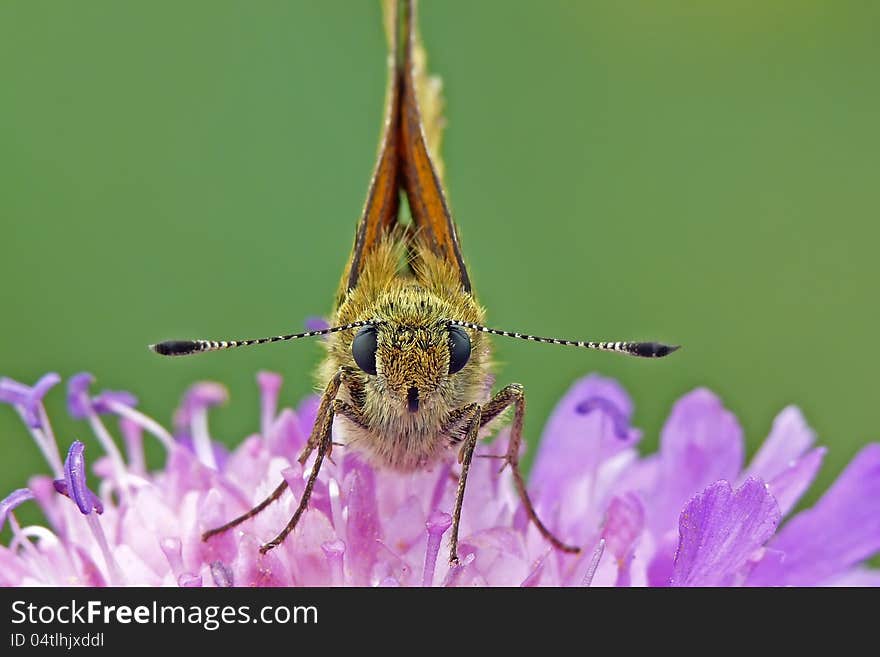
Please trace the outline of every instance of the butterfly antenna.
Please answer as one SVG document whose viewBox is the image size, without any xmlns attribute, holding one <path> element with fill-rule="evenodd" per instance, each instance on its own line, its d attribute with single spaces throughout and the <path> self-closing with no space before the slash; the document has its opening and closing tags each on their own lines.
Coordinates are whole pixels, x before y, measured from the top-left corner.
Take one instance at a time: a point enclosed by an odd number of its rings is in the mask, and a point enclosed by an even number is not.
<svg viewBox="0 0 880 657">
<path fill-rule="evenodd" d="M 307 332 L 254 339 L 217 341 L 213 340 L 171 340 L 149 345 L 149 349 L 162 356 L 183 356 L 202 352 L 215 351 L 253 345 L 271 343 L 325 335 L 368 325 L 376 323 L 369 321 L 357 321 L 348 324 Z"/>
<path fill-rule="evenodd" d="M 577 341 L 543 337 L 494 329 L 474 323 L 456 320 L 449 320 L 448 325 L 462 327 L 490 334 L 538 342 L 578 347 L 587 349 L 618 352 L 638 357 L 649 358 L 657 358 L 664 357 L 679 349 L 681 345 L 671 345 L 655 342 L 605 342 Z"/>
</svg>

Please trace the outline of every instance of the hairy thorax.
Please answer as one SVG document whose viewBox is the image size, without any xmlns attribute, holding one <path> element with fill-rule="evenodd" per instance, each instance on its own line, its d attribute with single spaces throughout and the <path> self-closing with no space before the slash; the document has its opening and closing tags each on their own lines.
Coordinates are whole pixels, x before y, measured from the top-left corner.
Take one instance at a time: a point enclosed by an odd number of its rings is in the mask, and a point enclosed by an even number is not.
<svg viewBox="0 0 880 657">
<path fill-rule="evenodd" d="M 352 332 L 338 332 L 326 342 L 327 356 L 320 370 L 321 385 L 325 385 L 338 371 L 343 373 L 339 397 L 347 406 L 347 412 L 338 412 L 335 427 L 338 441 L 362 452 L 374 464 L 400 471 L 420 469 L 446 456 L 462 438 L 461 409 L 488 400 L 490 357 L 488 340 L 479 332 L 469 332 L 471 355 L 460 371 L 450 373 L 450 347 L 449 320 L 482 323 L 483 311 L 472 295 L 462 290 L 455 273 L 429 251 L 420 252 L 413 271 L 401 276 L 402 243 L 389 240 L 371 254 L 356 289 L 342 296 L 333 322 L 340 324 L 356 321 L 370 321 L 376 324 L 376 373 L 371 375 L 357 366 L 352 354 L 352 343 L 356 337 Z"/>
</svg>

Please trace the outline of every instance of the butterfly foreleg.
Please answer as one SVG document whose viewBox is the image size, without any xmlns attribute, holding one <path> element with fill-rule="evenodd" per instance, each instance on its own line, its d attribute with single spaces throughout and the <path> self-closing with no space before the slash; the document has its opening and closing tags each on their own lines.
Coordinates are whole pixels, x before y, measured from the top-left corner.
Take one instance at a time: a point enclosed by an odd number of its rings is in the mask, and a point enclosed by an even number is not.
<svg viewBox="0 0 880 657">
<path fill-rule="evenodd" d="M 523 387 L 519 384 L 511 384 L 500 390 L 482 409 L 480 428 L 484 426 L 497 417 L 513 404 L 514 415 L 507 452 L 504 458 L 505 466 L 509 464 L 513 474 L 514 484 L 528 516 L 544 538 L 557 548 L 563 551 L 573 553 L 579 552 L 580 548 L 566 544 L 554 535 L 543 523 L 538 516 L 527 491 L 524 478 L 520 467 L 519 458 L 525 409 L 525 396 Z"/>
<path fill-rule="evenodd" d="M 303 466 L 313 451 L 317 448 L 318 454 L 297 511 L 284 531 L 271 541 L 260 548 L 264 552 L 276 546 L 292 531 L 306 507 L 323 460 L 331 446 L 331 432 L 333 416 L 333 402 L 346 373 L 341 368 L 326 386 L 318 411 L 316 421 L 309 439 L 297 459 Z M 203 533 L 202 540 L 206 541 L 212 537 L 235 527 L 258 514 L 281 496 L 288 486 L 286 479 L 282 481 L 270 495 L 250 510 L 221 526 L 209 530 Z"/>
</svg>

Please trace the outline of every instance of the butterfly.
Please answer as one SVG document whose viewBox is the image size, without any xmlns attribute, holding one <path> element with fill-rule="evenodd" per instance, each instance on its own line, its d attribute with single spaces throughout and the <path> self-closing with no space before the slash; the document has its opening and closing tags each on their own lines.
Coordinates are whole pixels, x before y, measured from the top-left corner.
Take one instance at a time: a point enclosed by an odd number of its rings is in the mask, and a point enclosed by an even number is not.
<svg viewBox="0 0 880 657">
<path fill-rule="evenodd" d="M 481 431 L 512 408 L 513 418 L 503 467 L 511 467 L 514 485 L 530 521 L 553 546 L 568 553 L 580 551 L 554 535 L 539 518 L 529 496 L 519 460 L 525 408 L 525 389 L 515 382 L 491 394 L 491 335 L 655 358 L 666 356 L 679 347 L 653 342 L 594 342 L 547 338 L 486 327 L 485 311 L 475 296 L 434 154 L 438 135 L 436 94 L 432 97 L 415 22 L 415 1 L 401 0 L 391 4 L 389 38 L 389 81 L 379 154 L 351 252 L 336 295 L 330 328 L 249 340 L 173 340 L 150 346 L 157 354 L 176 356 L 325 335 L 326 353 L 318 373 L 324 389 L 310 438 L 296 460 L 304 466 L 314 456 L 304 490 L 289 524 L 259 549 L 264 553 L 281 544 L 294 529 L 307 508 L 324 460 L 330 456 L 336 439 L 378 467 L 401 472 L 415 472 L 457 458 L 460 468 L 452 517 L 449 561 L 457 564 L 460 523 L 469 471 Z M 280 498 L 288 484 L 282 479 L 277 488 L 254 508 L 203 535 L 204 541 L 243 523 Z M 402 197 L 407 201 L 411 222 L 403 222 Z M 421 105 L 432 111 L 428 121 Z"/>
</svg>

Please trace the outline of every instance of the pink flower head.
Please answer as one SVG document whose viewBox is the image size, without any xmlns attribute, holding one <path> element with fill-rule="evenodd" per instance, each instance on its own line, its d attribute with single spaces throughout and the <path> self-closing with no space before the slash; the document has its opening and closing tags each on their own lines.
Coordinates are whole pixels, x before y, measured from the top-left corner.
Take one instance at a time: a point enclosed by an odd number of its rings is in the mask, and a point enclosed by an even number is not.
<svg viewBox="0 0 880 657">
<path fill-rule="evenodd" d="M 480 447 L 472 466 L 463 508 L 459 565 L 451 568 L 447 560 L 457 465 L 445 464 L 409 476 L 375 470 L 344 446 L 335 446 L 316 483 L 309 508 L 286 542 L 262 555 L 258 548 L 287 524 L 304 489 L 312 465 L 295 461 L 314 424 L 318 400 L 309 397 L 296 408 L 278 409 L 281 378 L 262 372 L 258 378 L 262 396 L 260 430 L 227 453 L 210 438 L 207 419 L 212 406 L 226 401 L 225 389 L 215 384 L 197 384 L 186 395 L 171 432 L 137 410 L 133 395 L 106 392 L 91 398 L 88 375 L 75 376 L 70 385 L 70 412 L 86 420 L 106 454 L 91 464 L 99 482 L 93 493 L 86 481 L 87 465 L 83 443 L 73 442 L 63 465 L 50 457 L 59 452 L 38 396 L 5 382 L 0 391 L 22 414 L 55 476 L 37 475 L 0 503 L 3 521 L 9 520 L 14 535 L 9 547 L 0 547 L 0 585 L 282 586 L 286 585 L 429 586 L 671 585 L 675 586 L 880 584 L 880 574 L 860 565 L 880 550 L 880 444 L 867 445 L 814 507 L 786 519 L 819 470 L 825 450 L 813 447 L 815 436 L 795 407 L 782 410 L 762 448 L 745 468 L 742 431 L 735 417 L 708 390 L 696 390 L 677 401 L 662 432 L 659 452 L 642 457 L 636 449 L 642 434 L 631 426 L 632 402 L 617 382 L 594 375 L 579 380 L 561 400 L 546 426 L 528 485 L 539 514 L 555 535 L 582 548 L 575 556 L 554 550 L 528 521 L 508 469 L 500 472 L 498 457 L 506 452 L 507 430 Z M 205 542 L 201 534 L 241 514 L 268 496 L 284 478 L 290 489 L 258 516 Z M 143 435 L 156 437 L 168 452 L 164 469 L 148 472 L 144 466 Z M 43 508 L 49 526 L 20 527 L 13 509 L 32 499 Z M 126 448 L 125 458 L 102 420 L 117 415 Z M 36 428 L 28 419 L 29 402 L 40 420 Z"/>
</svg>

